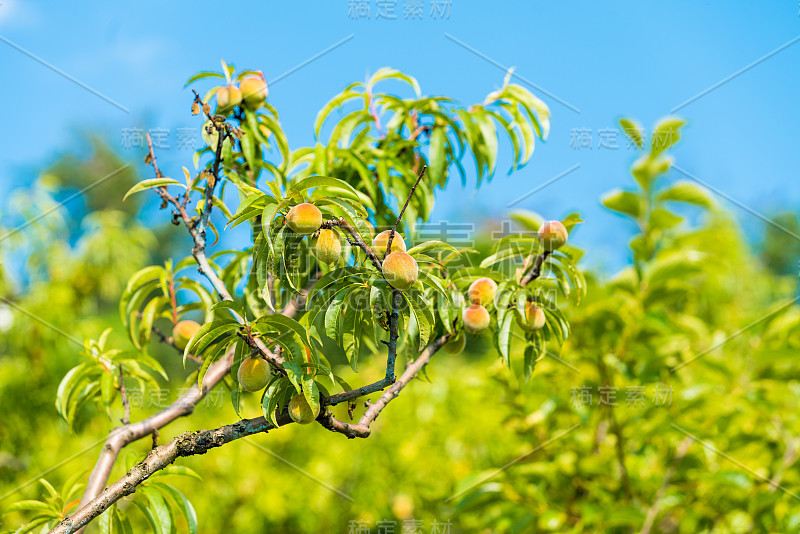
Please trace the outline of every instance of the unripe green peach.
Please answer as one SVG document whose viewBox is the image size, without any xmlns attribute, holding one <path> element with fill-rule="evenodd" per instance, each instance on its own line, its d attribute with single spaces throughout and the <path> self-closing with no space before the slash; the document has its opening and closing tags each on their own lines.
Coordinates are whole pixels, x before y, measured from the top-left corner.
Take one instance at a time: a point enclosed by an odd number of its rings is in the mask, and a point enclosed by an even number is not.
<svg viewBox="0 0 800 534">
<path fill-rule="evenodd" d="M 173 343 L 179 350 L 184 350 L 191 339 L 200 328 L 201 326 L 197 322 L 190 320 L 182 320 L 174 325 L 172 335 L 173 339 Z"/>
<path fill-rule="evenodd" d="M 303 394 L 296 394 L 290 401 L 288 405 L 288 412 L 293 421 L 300 424 L 308 424 L 314 421 L 320 413 L 320 405 L 318 403 L 315 410 L 311 407 Z"/>
<path fill-rule="evenodd" d="M 386 252 L 388 244 L 389 235 L 391 234 L 391 230 L 387 230 L 378 234 L 373 240 L 373 249 L 378 258 L 382 259 L 386 256 Z M 405 252 L 407 249 L 404 241 L 401 235 L 396 231 L 392 239 L 391 252 Z"/>
<path fill-rule="evenodd" d="M 216 94 L 217 98 L 218 109 L 230 109 L 240 104 L 242 100 L 242 91 L 233 85 L 225 87 L 221 87 Z"/>
<path fill-rule="evenodd" d="M 462 334 L 451 338 L 443 347 L 443 349 L 447 354 L 456 355 L 461 353 L 465 347 L 466 343 L 466 336 Z"/>
<path fill-rule="evenodd" d="M 463 310 L 462 317 L 465 330 L 471 333 L 475 334 L 479 333 L 488 328 L 490 321 L 490 317 L 488 312 L 485 307 L 479 304 L 473 304 Z"/>
<path fill-rule="evenodd" d="M 558 249 L 566 243 L 568 238 L 568 233 L 565 227 L 561 222 L 555 220 L 544 222 L 540 228 L 539 227 L 538 236 L 545 251 L 552 251 Z"/>
<path fill-rule="evenodd" d="M 270 365 L 265 359 L 258 357 L 248 357 L 242 361 L 237 373 L 238 380 L 242 388 L 247 391 L 253 392 L 258 391 L 264 388 L 268 382 L 270 377 Z"/>
<path fill-rule="evenodd" d="M 240 82 L 241 92 L 245 102 L 250 109 L 258 109 L 268 96 L 268 89 L 265 80 L 259 77 L 247 77 Z"/>
<path fill-rule="evenodd" d="M 406 252 L 393 252 L 386 257 L 382 265 L 384 278 L 393 287 L 400 290 L 406 290 L 412 287 L 418 278 L 419 272 L 418 265 L 415 259 Z"/>
<path fill-rule="evenodd" d="M 498 287 L 495 281 L 486 277 L 475 280 L 469 287 L 468 292 L 468 296 L 471 303 L 476 303 L 485 306 L 493 301 Z"/>
<path fill-rule="evenodd" d="M 313 252 L 319 261 L 328 264 L 336 262 L 341 257 L 342 251 L 342 243 L 337 231 L 330 229 L 321 229 L 318 234 L 313 243 Z"/>
<path fill-rule="evenodd" d="M 311 234 L 318 230 L 322 223 L 322 215 L 319 209 L 311 203 L 301 203 L 291 208 L 286 216 L 286 223 L 295 233 L 306 235 Z"/>
<path fill-rule="evenodd" d="M 516 320 L 518 325 L 524 330 L 529 331 L 533 331 L 541 329 L 545 325 L 546 319 L 543 309 L 539 306 L 532 302 L 527 302 L 525 305 L 525 314 L 520 313 L 519 309 L 515 309 Z"/>
</svg>

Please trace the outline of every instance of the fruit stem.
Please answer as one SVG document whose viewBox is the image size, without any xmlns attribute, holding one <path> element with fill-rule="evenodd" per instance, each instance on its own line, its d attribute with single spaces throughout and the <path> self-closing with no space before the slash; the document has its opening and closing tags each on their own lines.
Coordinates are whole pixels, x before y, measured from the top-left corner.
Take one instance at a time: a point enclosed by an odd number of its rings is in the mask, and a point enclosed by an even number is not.
<svg viewBox="0 0 800 534">
<path fill-rule="evenodd" d="M 409 193 L 404 205 L 400 212 L 394 225 L 389 235 L 387 243 L 387 247 L 385 255 L 388 256 L 391 252 L 391 246 L 394 235 L 404 213 L 407 208 L 414 193 L 418 185 L 426 172 L 427 166 L 423 166 L 414 185 Z"/>
<path fill-rule="evenodd" d="M 533 268 L 525 275 L 524 275 L 520 281 L 520 285 L 523 287 L 532 281 L 540 276 L 542 266 L 545 260 L 550 253 L 550 251 L 545 250 L 539 255 L 537 257 L 533 265 Z"/>
</svg>

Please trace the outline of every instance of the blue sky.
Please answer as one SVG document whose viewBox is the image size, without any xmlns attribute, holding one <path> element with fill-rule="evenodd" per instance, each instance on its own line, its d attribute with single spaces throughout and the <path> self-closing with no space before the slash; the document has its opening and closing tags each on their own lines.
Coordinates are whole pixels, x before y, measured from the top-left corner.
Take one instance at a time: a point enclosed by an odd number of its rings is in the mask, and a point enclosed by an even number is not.
<svg viewBox="0 0 800 534">
<path fill-rule="evenodd" d="M 648 128 L 660 117 L 768 54 L 774 54 L 677 111 L 689 124 L 674 154 L 679 167 L 761 214 L 796 208 L 800 201 L 798 148 L 800 51 L 800 7 L 797 0 L 640 2 L 449 1 L 449 18 L 433 19 L 430 0 L 423 0 L 423 20 L 403 20 L 407 0 L 393 2 L 396 20 L 376 19 L 380 1 L 370 0 L 370 18 L 351 18 L 349 0 L 282 2 L 244 1 L 226 9 L 223 2 L 93 2 L 71 3 L 1 0 L 0 11 L 0 58 L 4 81 L 1 91 L 5 127 L 0 130 L 0 182 L 4 189 L 27 185 L 55 153 L 76 147 L 76 130 L 102 130 L 111 145 L 121 146 L 124 128 L 169 129 L 171 149 L 158 156 L 169 174 L 179 174 L 178 165 L 191 163 L 190 153 L 176 148 L 177 128 L 197 126 L 188 111 L 191 94 L 182 85 L 197 70 L 218 70 L 221 57 L 243 68 L 261 69 L 271 80 L 350 35 L 351 40 L 270 86 L 270 102 L 277 107 L 292 148 L 313 144 L 313 121 L 319 108 L 345 85 L 387 65 L 417 77 L 426 94 L 446 94 L 468 105 L 502 84 L 503 70 L 456 43 L 453 37 L 499 64 L 516 67 L 516 72 L 538 87 L 528 87 L 550 106 L 553 116 L 549 141 L 538 144 L 530 165 L 506 177 L 507 158 L 492 182 L 478 191 L 453 181 L 447 193 L 439 195 L 433 219 L 467 221 L 486 216 L 503 216 L 514 199 L 578 164 L 579 168 L 515 206 L 556 218 L 578 210 L 587 222 L 574 236 L 593 264 L 617 265 L 625 259 L 623 234 L 611 232 L 622 221 L 602 209 L 597 198 L 610 189 L 632 183 L 626 170 L 635 157 L 620 135 L 616 151 L 598 147 L 599 132 L 623 116 L 636 117 Z M 5 41 L 15 44 L 129 110 L 122 110 L 32 59 Z M 751 234 L 757 234 L 765 223 L 723 199 Z M 573 138 L 578 130 L 590 131 L 593 148 L 575 148 Z M 126 152 L 141 166 L 141 153 Z"/>
</svg>

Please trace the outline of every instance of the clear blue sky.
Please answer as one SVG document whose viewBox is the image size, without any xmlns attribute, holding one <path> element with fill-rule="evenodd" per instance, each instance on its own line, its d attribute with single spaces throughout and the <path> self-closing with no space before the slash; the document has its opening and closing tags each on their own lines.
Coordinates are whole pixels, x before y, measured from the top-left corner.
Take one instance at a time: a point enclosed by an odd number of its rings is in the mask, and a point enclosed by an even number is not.
<svg viewBox="0 0 800 534">
<path fill-rule="evenodd" d="M 502 65 L 515 66 L 516 72 L 544 90 L 530 88 L 550 106 L 554 119 L 549 141 L 538 145 L 531 165 L 509 177 L 502 171 L 477 194 L 454 181 L 448 194 L 439 196 L 433 219 L 474 220 L 477 215 L 502 216 L 513 199 L 579 163 L 580 168 L 517 205 L 554 218 L 578 210 L 588 223 L 575 235 L 578 244 L 588 249 L 591 262 L 615 265 L 626 258 L 617 248 L 625 240 L 608 236 L 620 220 L 601 209 L 597 200 L 604 191 L 631 183 L 627 170 L 634 157 L 620 136 L 618 150 L 598 149 L 599 129 L 615 127 L 619 116 L 637 117 L 648 128 L 661 116 L 800 35 L 799 0 L 675 1 L 671 2 L 507 1 L 487 2 L 451 0 L 449 18 L 433 20 L 430 0 L 424 0 L 422 20 L 403 20 L 408 0 L 392 2 L 397 20 L 376 20 L 380 1 L 370 0 L 370 19 L 351 19 L 349 0 L 281 2 L 243 1 L 226 7 L 224 2 L 99 2 L 64 3 L 21 0 L 1 0 L 0 35 L 130 110 L 126 113 L 1 41 L 3 127 L 0 131 L 0 183 L 4 189 L 29 183 L 54 152 L 73 148 L 75 129 L 101 129 L 113 145 L 121 145 L 123 128 L 169 128 L 172 149 L 159 156 L 175 175 L 179 164 L 190 164 L 190 152 L 176 150 L 176 128 L 197 126 L 188 113 L 190 95 L 183 82 L 197 70 L 218 69 L 221 57 L 243 68 L 262 69 L 270 80 L 352 34 L 353 39 L 269 87 L 271 103 L 277 107 L 292 147 L 313 143 L 312 122 L 319 108 L 345 85 L 387 65 L 416 76 L 426 94 L 447 94 L 466 104 L 478 101 L 502 82 L 502 70 L 447 38 L 447 33 Z M 800 204 L 798 135 L 795 129 L 800 123 L 800 42 L 795 42 L 676 112 L 690 122 L 675 153 L 678 165 L 751 208 L 765 214 Z M 723 200 L 751 233 L 759 232 L 763 222 Z M 571 144 L 577 128 L 591 131 L 593 148 L 575 149 Z M 129 152 L 139 166 L 142 154 Z"/>
</svg>

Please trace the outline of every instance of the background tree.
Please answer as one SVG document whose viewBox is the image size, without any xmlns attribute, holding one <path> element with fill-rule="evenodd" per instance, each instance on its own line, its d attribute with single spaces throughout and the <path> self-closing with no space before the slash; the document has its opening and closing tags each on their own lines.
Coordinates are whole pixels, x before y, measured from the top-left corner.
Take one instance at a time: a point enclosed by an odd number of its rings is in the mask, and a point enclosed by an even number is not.
<svg viewBox="0 0 800 534">
<path fill-rule="evenodd" d="M 322 110 L 316 124 L 317 135 L 331 109 L 356 98 L 364 107 L 345 115 L 333 128 L 328 144 L 290 152 L 278 122 L 278 114 L 265 100 L 268 90 L 260 72 L 236 72 L 223 61 L 223 73 L 202 73 L 190 79 L 219 78 L 227 83 L 195 98 L 192 113 L 205 116 L 203 134 L 208 146 L 195 155 L 195 165 L 210 155 L 195 177 L 184 167 L 185 183 L 163 176 L 151 146 L 147 159 L 156 177 L 136 184 L 125 196 L 153 188 L 178 225 L 183 224 L 193 239 L 192 258 L 142 269 L 130 278 L 120 300 L 120 314 L 135 350 L 119 349 L 110 343 L 112 328 L 84 344 L 87 361 L 70 370 L 60 384 L 55 406 L 70 425 L 87 402 L 99 404 L 112 418 L 112 410 L 121 409 L 122 426 L 112 430 L 79 503 L 69 501 L 81 486 L 72 478 L 60 495 L 49 485 L 50 499 L 20 502 L 9 510 L 38 510 L 27 527 L 54 527 L 53 532 L 75 532 L 102 514 L 104 529 L 130 529 L 128 513 L 114 503 L 137 490 L 147 502 L 134 501 L 155 530 L 170 531 L 174 525 L 170 502 L 182 512 L 191 531 L 197 527 L 192 506 L 176 488 L 150 479 L 153 475 L 190 472 L 171 465 L 177 458 L 199 454 L 234 440 L 296 422 L 317 422 L 350 438 L 370 436 L 370 423 L 427 364 L 433 354 L 448 343 L 462 350 L 464 336 L 480 334 L 492 325 L 494 342 L 501 356 L 510 364 L 511 330 L 521 328 L 527 340 L 522 373 L 529 378 L 537 359 L 544 357 L 548 341 L 562 344 L 570 328 L 551 300 L 535 291 L 544 271 L 555 275 L 547 284 L 567 296 L 571 285 L 581 293 L 583 281 L 564 242 L 577 217 L 544 224 L 539 236 L 522 235 L 505 237 L 479 265 L 441 239 L 408 247 L 402 234 L 411 237 L 416 221 L 429 216 L 435 186 L 445 186 L 451 164 L 463 173 L 461 162 L 467 152 L 473 154 L 480 179 L 491 177 L 496 166 L 498 125 L 510 136 L 515 153 L 514 166 L 525 164 L 533 151 L 534 134 L 546 136 L 550 114 L 544 104 L 507 77 L 502 88 L 468 110 L 457 108 L 445 98 L 422 98 L 416 80 L 391 69 L 381 69 L 365 83 L 351 85 Z M 201 365 L 191 378 L 193 386 L 169 407 L 141 421 L 131 422 L 127 388 L 133 383 L 157 385 L 157 377 L 168 378 L 163 366 L 147 352 L 153 334 L 182 350 L 184 363 L 193 359 Z M 243 391 L 261 391 L 262 415 L 210 430 L 182 434 L 162 446 L 156 446 L 157 430 L 191 411 L 218 383 L 228 385 L 235 413 L 240 414 Z M 362 352 L 380 353 L 382 343 L 387 349 L 385 376 L 355 389 L 333 370 L 334 353 L 325 346 L 336 346 L 355 372 Z M 210 234 L 220 235 L 211 214 L 215 206 L 230 226 L 252 224 L 252 246 L 207 256 Z M 153 434 L 153 450 L 122 477 L 103 490 L 122 447 Z M 330 408 L 347 402 L 353 412 L 357 398 L 383 391 L 354 424 L 335 418 Z M 404 99 L 375 91 L 376 84 L 391 78 L 407 83 L 416 96 Z M 225 186 L 238 190 L 240 205 L 233 214 L 223 202 Z M 169 338 L 155 324 L 166 318 L 175 326 Z M 397 355 L 408 355 L 402 376 L 394 375 Z M 203 326 L 178 319 L 202 311 Z M 209 286 L 184 272 L 194 264 Z M 282 159 L 276 165 L 267 158 L 273 147 Z M 217 113 L 212 116 L 208 101 L 216 95 Z M 257 187 L 263 171 L 267 174 L 265 192 Z M 179 304 L 178 295 L 188 292 L 195 298 Z"/>
<path fill-rule="evenodd" d="M 667 181 L 670 160 L 665 150 L 677 139 L 681 121 L 665 120 L 654 127 L 650 149 L 631 167 L 638 188 L 612 191 L 601 199 L 604 206 L 635 222 L 638 229 L 629 244 L 634 263 L 607 280 L 589 276 L 588 297 L 577 313 L 570 313 L 574 334 L 563 348 L 570 366 L 554 366 L 538 378 L 541 386 L 530 390 L 512 376 L 499 372 L 494 378 L 504 391 L 510 426 L 523 437 L 532 434 L 543 440 L 575 425 L 557 444 L 522 460 L 519 465 L 484 483 L 479 472 L 459 497 L 457 514 L 473 518 L 470 528 L 496 528 L 502 531 L 589 532 L 711 532 L 788 531 L 797 526 L 800 510 L 794 488 L 798 480 L 791 467 L 797 462 L 797 399 L 787 373 L 794 373 L 798 329 L 797 280 L 773 278 L 748 248 L 733 221 L 719 210 L 708 192 L 688 181 Z M 699 225 L 689 227 L 682 216 L 687 205 L 706 213 Z M 641 128 L 632 121 L 622 120 L 622 126 L 641 148 Z"/>
<path fill-rule="evenodd" d="M 185 458 L 151 476 L 91 525 L 105 531 L 194 529 L 225 530 L 340 531 L 383 519 L 453 521 L 453 530 L 515 532 L 700 532 L 793 531 L 800 520 L 796 503 L 797 411 L 794 379 L 800 327 L 795 276 L 778 276 L 763 267 L 733 222 L 701 188 L 671 180 L 667 152 L 682 123 L 665 120 L 633 168 L 636 188 L 614 191 L 602 200 L 632 231 L 631 266 L 611 277 L 589 272 L 581 307 L 565 306 L 572 333 L 561 352 L 554 340 L 536 357 L 537 338 L 518 326 L 516 314 L 490 303 L 491 332 L 471 336 L 462 354 L 437 351 L 435 365 L 423 366 L 414 385 L 369 428 L 378 429 L 369 440 L 348 440 L 324 427 L 361 419 L 369 408 L 349 400 L 320 411 L 323 425 L 288 425 L 264 438 L 269 450 L 247 436 L 210 455 Z M 30 465 L 53 466 L 54 447 L 66 461 L 109 431 L 126 412 L 120 402 L 119 379 L 94 363 L 98 354 L 126 360 L 122 380 L 129 394 L 198 395 L 198 375 L 210 351 L 188 351 L 186 363 L 170 344 L 174 319 L 169 280 L 173 274 L 178 320 L 236 320 L 205 278 L 197 276 L 195 258 L 149 259 L 154 246 L 151 230 L 96 213 L 101 221 L 73 246 L 63 246 L 64 224 L 51 214 L 1 242 L 6 298 L 0 309 L 0 328 L 14 321 L 1 335 L 0 394 L 4 405 L 26 406 L 9 412 L 0 425 L 0 479 L 5 525 L 45 531 L 79 507 L 90 462 L 84 457 L 45 475 L 55 483 L 18 487 Z M 253 183 L 240 140 L 229 139 L 231 155 L 220 167 L 239 164 L 250 181 L 233 188 L 229 170 L 214 196 L 239 209 L 227 216 L 216 203 L 209 220 L 217 229 L 246 221 L 256 245 L 245 255 L 233 252 L 209 259 L 252 325 L 259 305 L 267 315 L 301 299 L 309 283 L 349 267 L 348 277 L 363 267 L 384 290 L 384 310 L 392 297 L 361 247 L 340 240 L 347 265 L 316 265 L 318 243 L 306 237 L 284 257 L 284 270 L 266 261 L 267 292 L 258 278 L 258 245 L 266 247 L 264 210 L 278 205 L 264 196 L 279 197 L 263 184 L 280 179 L 282 201 L 302 170 L 283 171 L 275 132 L 259 147 L 265 166 Z M 446 246 L 413 253 L 421 272 L 417 287 L 435 312 L 429 340 L 457 335 L 462 325 L 425 274 L 435 276 L 452 301 L 469 301 L 472 282 L 486 276 L 499 282 L 496 297 L 517 305 L 517 284 L 533 271 L 528 252 L 541 257 L 535 236 L 542 218 L 526 211 L 512 214 L 522 233 L 497 242 L 485 236 L 458 256 Z M 314 381 L 325 399 L 353 385 L 381 383 L 386 376 L 386 331 L 363 319 L 359 349 L 346 350 L 344 320 L 327 336 L 324 292 L 294 316 L 321 358 Z M 108 480 L 135 474 L 152 447 L 188 430 L 223 427 L 223 435 L 249 429 L 235 424 L 229 401 L 247 421 L 265 411 L 262 396 L 239 391 L 235 364 L 186 418 L 187 403 L 165 409 L 170 427 L 120 448 Z M 348 213 L 332 207 L 336 200 L 357 212 L 345 221 L 372 247 L 360 230 L 364 206 L 371 225 L 379 223 L 360 175 L 341 162 L 339 173 L 359 197 L 338 181 L 312 189 L 308 198 L 326 212 L 327 223 Z M 155 265 L 153 290 L 126 314 L 95 307 L 97 282 L 75 284 L 86 261 L 112 299 L 120 295 L 135 266 Z M 561 260 L 548 260 L 532 287 L 536 298 L 550 299 L 561 287 L 577 298 L 584 282 L 562 270 Z M 55 421 L 52 400 L 60 378 L 77 363 L 90 371 L 61 408 L 76 430 L 66 439 L 66 420 Z M 419 333 L 412 305 L 399 312 L 398 370 L 419 351 Z M 11 201 L 31 219 L 53 207 L 54 192 L 45 180 L 32 191 Z M 428 136 L 421 132 L 405 179 L 417 178 L 424 165 L 433 167 Z M 197 181 L 186 215 L 201 219 L 207 175 Z M 395 218 L 404 199 L 392 194 L 392 167 L 389 178 L 377 189 Z M 129 403 L 131 421 L 146 420 L 165 406 Z M 275 329 L 268 344 L 282 358 L 292 357 L 294 348 Z M 345 105 L 345 116 L 368 108 L 362 85 Z M 91 339 L 85 356 L 51 326 Z M 374 118 L 361 126 L 370 129 L 363 153 L 383 140 Z M 113 253 L 91 257 L 93 251 L 118 248 L 119 242 L 131 242 L 118 264 Z M 399 228 L 410 252 L 417 241 L 407 228 L 408 210 Z M 341 287 L 357 303 L 360 286 L 340 279 Z M 15 277 L 20 256 L 31 273 L 27 280 Z M 148 330 L 147 303 L 162 298 Z M 275 378 L 292 397 L 298 393 L 291 379 Z M 8 506 L 19 492 L 40 500 Z M 639 126 L 628 120 L 622 124 L 636 142 Z M 265 410 L 281 423 L 292 421 L 289 413 Z M 581 253 L 567 245 L 553 256 L 569 253 L 575 262 Z M 377 155 L 367 167 L 378 184 Z M 375 105 L 384 135 L 388 117 Z M 277 236 L 283 221 L 266 217 Z M 208 149 L 200 169 L 214 168 Z M 179 186 L 172 184 L 165 193 L 178 199 Z M 441 314 L 456 321 L 451 335 Z M 495 344 L 502 358 L 485 358 Z M 628 398 L 641 389 L 643 404 Z M 224 389 L 225 404 L 211 400 Z M 536 359 L 534 381 L 525 379 Z M 224 356 L 209 365 L 208 378 Z M 588 388 L 592 403 L 578 396 Z M 413 207 L 424 184 L 410 199 Z M 465 158 L 475 150 L 466 142 Z"/>
</svg>

